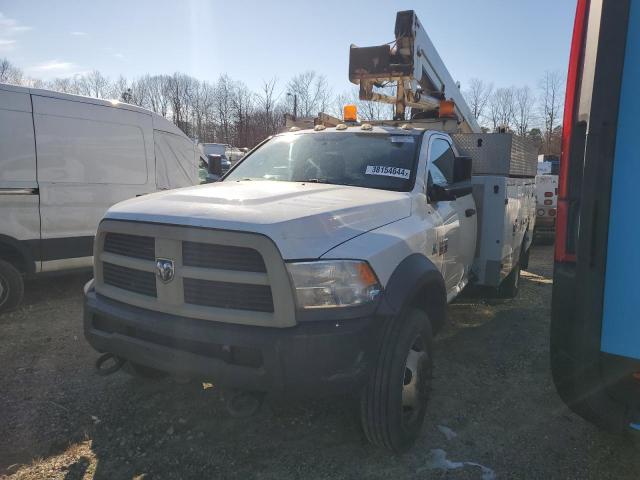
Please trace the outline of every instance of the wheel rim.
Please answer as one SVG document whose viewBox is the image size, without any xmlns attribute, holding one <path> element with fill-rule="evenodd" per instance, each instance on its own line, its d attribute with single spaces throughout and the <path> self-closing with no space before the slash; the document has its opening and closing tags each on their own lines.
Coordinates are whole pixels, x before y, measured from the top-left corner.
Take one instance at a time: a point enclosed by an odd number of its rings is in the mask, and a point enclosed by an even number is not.
<svg viewBox="0 0 640 480">
<path fill-rule="evenodd" d="M 431 377 L 429 356 L 426 350 L 424 340 L 421 335 L 417 335 L 414 340 L 408 353 L 403 371 L 402 388 L 402 417 L 404 425 L 408 427 L 416 423 L 428 399 L 430 386 Z"/>
<path fill-rule="evenodd" d="M 9 287 L 7 282 L 6 279 L 0 276 L 0 307 L 5 303 L 9 296 Z"/>
</svg>

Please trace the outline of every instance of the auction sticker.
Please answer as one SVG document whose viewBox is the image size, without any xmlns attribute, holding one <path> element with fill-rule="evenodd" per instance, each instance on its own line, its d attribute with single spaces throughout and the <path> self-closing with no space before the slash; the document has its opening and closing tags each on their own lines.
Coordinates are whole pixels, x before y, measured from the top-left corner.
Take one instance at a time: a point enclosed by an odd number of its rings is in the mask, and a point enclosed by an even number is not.
<svg viewBox="0 0 640 480">
<path fill-rule="evenodd" d="M 369 175 L 373 175 L 394 177 L 406 179 L 409 179 L 411 171 L 408 169 L 386 166 L 375 166 L 367 165 L 365 174 Z"/>
</svg>

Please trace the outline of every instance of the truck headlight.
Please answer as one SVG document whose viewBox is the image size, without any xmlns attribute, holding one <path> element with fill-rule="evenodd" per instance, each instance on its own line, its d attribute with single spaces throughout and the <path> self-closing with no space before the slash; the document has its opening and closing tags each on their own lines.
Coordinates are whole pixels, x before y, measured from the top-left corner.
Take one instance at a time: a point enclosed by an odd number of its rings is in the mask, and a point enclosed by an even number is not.
<svg viewBox="0 0 640 480">
<path fill-rule="evenodd" d="M 377 298 L 381 291 L 381 287 L 375 274 L 367 262 L 352 260 L 331 260 L 327 261 L 296 262 L 287 264 L 288 270 L 292 278 L 297 299 L 298 306 L 305 309 L 357 306 L 371 302 Z"/>
</svg>

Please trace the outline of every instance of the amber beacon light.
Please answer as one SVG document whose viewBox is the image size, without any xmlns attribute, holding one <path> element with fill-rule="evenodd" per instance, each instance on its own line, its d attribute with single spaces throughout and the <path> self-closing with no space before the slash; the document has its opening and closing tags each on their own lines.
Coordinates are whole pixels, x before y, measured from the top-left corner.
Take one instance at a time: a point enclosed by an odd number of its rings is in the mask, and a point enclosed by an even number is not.
<svg viewBox="0 0 640 480">
<path fill-rule="evenodd" d="M 357 121 L 357 109 L 356 105 L 350 104 L 349 105 L 345 105 L 343 108 L 343 118 L 346 123 L 348 121 L 353 122 Z"/>
</svg>

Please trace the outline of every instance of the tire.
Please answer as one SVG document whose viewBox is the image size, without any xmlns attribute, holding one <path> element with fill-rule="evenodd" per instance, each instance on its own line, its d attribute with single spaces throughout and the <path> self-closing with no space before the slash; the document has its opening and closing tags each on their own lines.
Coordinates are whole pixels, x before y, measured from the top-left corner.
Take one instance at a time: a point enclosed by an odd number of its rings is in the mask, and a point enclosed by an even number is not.
<svg viewBox="0 0 640 480">
<path fill-rule="evenodd" d="M 163 378 L 168 375 L 166 372 L 136 363 L 129 361 L 125 365 L 123 369 L 132 376 L 148 380 L 158 380 Z"/>
<path fill-rule="evenodd" d="M 517 295 L 519 290 L 520 278 L 521 266 L 519 262 L 510 273 L 503 281 L 498 288 L 498 296 L 501 298 L 515 298 Z"/>
<path fill-rule="evenodd" d="M 13 265 L 3 260 L 0 260 L 0 313 L 7 312 L 13 310 L 22 302 L 24 294 L 24 284 L 22 275 Z"/>
<path fill-rule="evenodd" d="M 426 314 L 422 310 L 412 309 L 403 317 L 387 319 L 384 329 L 377 363 L 372 372 L 368 383 L 363 390 L 360 403 L 360 415 L 362 427 L 369 442 L 397 453 L 405 452 L 414 444 L 420 433 L 427 407 L 430 393 L 433 364 L 432 357 L 432 331 L 430 322 Z"/>
</svg>

